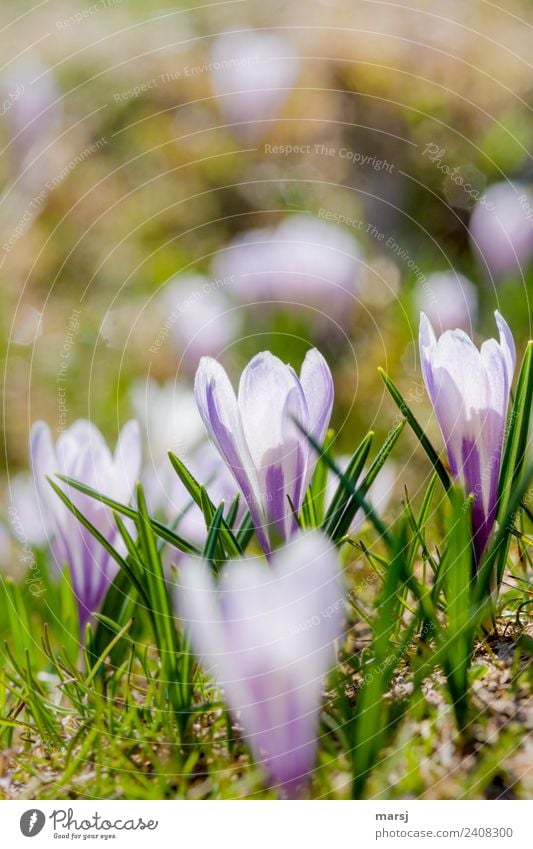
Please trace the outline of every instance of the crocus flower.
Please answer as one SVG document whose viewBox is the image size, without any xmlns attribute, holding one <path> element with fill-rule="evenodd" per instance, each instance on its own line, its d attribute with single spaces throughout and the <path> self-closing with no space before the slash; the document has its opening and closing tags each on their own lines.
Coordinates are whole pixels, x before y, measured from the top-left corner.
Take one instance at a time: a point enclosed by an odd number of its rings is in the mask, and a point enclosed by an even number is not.
<svg viewBox="0 0 533 849">
<path fill-rule="evenodd" d="M 80 626 L 82 630 L 94 611 L 98 610 L 117 571 L 117 564 L 90 532 L 83 527 L 53 491 L 46 479 L 58 473 L 84 483 L 122 503 L 128 503 L 132 496 L 134 485 L 139 475 L 141 459 L 141 442 L 137 421 L 129 421 L 121 431 L 114 455 L 110 451 L 98 429 L 89 421 L 79 420 L 60 435 L 54 447 L 49 427 L 43 422 L 37 422 L 31 430 L 30 451 L 32 467 L 41 502 L 45 506 L 52 529 L 51 549 L 58 567 L 68 565 L 79 612 Z M 108 508 L 100 502 L 64 484 L 60 484 L 70 499 L 83 514 L 114 547 L 122 548 L 116 525 Z"/>
<path fill-rule="evenodd" d="M 333 642 L 342 635 L 344 596 L 337 556 L 329 541 L 319 532 L 298 535 L 289 545 L 275 553 L 269 570 L 263 560 L 248 558 L 226 564 L 217 587 L 206 563 L 190 560 L 183 566 L 178 599 L 180 614 L 190 634 L 193 647 L 216 679 L 257 761 L 263 765 L 273 783 L 281 785 L 286 796 L 294 796 L 314 765 L 323 679 L 334 661 Z"/>
<path fill-rule="evenodd" d="M 242 372 L 237 398 L 224 368 L 214 358 L 202 357 L 196 376 L 195 393 L 200 413 L 212 440 L 234 476 L 246 500 L 260 543 L 268 555 L 275 542 L 286 540 L 297 528 L 291 505 L 299 512 L 314 466 L 314 452 L 296 422 L 319 442 L 323 441 L 330 419 L 333 401 L 333 384 L 330 370 L 321 354 L 314 348 L 306 354 L 299 378 L 292 368 L 268 352 L 257 354 Z"/>
<path fill-rule="evenodd" d="M 414 301 L 418 312 L 424 312 L 440 332 L 460 328 L 468 332 L 476 324 L 478 309 L 478 302 L 477 291 L 473 283 L 463 275 L 453 271 L 440 271 L 429 275 L 423 283 L 418 286 L 414 294 Z"/>
<path fill-rule="evenodd" d="M 309 308 L 309 317 L 321 323 L 328 319 L 344 327 L 348 326 L 357 304 L 362 259 L 359 243 L 352 233 L 330 222 L 305 214 L 294 214 L 283 220 L 277 227 L 251 230 L 239 236 L 215 257 L 214 272 L 219 278 L 230 280 L 230 293 L 241 303 L 265 302 L 265 307 L 282 304 L 284 309 L 290 308 L 302 312 L 302 306 Z"/>
<path fill-rule="evenodd" d="M 472 244 L 483 266 L 496 281 L 510 274 L 521 274 L 533 258 L 533 196 L 525 185 L 500 182 L 491 186 L 474 208 L 469 225 Z"/>
<path fill-rule="evenodd" d="M 501 315 L 494 312 L 501 340 L 489 339 L 478 349 L 463 330 L 447 331 L 437 340 L 431 324 L 425 315 L 421 314 L 419 337 L 420 355 L 424 381 L 445 441 L 452 475 L 462 483 L 467 494 L 474 495 L 472 515 L 474 549 L 478 563 L 485 548 L 496 517 L 500 468 L 511 385 L 515 366 L 515 347 L 511 331 Z"/>
<path fill-rule="evenodd" d="M 236 33 L 223 33 L 215 41 L 210 59 L 211 80 L 219 108 L 236 135 L 250 139 L 258 139 L 269 127 L 268 122 L 277 116 L 290 92 L 298 70 L 298 62 L 291 44 L 274 33 L 257 31 Z"/>
</svg>

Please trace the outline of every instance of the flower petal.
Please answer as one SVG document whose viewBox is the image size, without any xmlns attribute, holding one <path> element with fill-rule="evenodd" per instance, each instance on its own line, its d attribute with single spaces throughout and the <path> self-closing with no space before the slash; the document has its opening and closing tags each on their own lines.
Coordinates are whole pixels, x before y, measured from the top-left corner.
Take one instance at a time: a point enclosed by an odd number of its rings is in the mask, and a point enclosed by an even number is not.
<svg viewBox="0 0 533 849">
<path fill-rule="evenodd" d="M 432 369 L 432 355 L 437 343 L 436 337 L 431 323 L 423 311 L 420 314 L 419 339 L 419 351 L 423 376 L 427 392 L 433 404 L 435 397 L 435 390 Z"/>
<path fill-rule="evenodd" d="M 300 373 L 300 380 L 309 412 L 309 426 L 311 435 L 321 444 L 324 440 L 331 416 L 334 397 L 333 379 L 328 364 L 320 352 L 316 349 L 312 349 L 307 352 Z"/>
<path fill-rule="evenodd" d="M 180 565 L 180 578 L 178 596 L 178 611 L 184 622 L 197 652 L 202 656 L 207 668 L 212 670 L 219 682 L 224 680 L 227 670 L 219 668 L 230 648 L 226 634 L 226 626 L 219 602 L 219 592 L 213 580 L 209 566 L 201 559 L 185 558 Z"/>
<path fill-rule="evenodd" d="M 244 369 L 239 383 L 238 404 L 241 415 L 243 431 L 254 465 L 258 469 L 265 465 L 264 458 L 269 450 L 284 444 L 285 439 L 291 434 L 298 438 L 299 432 L 295 424 L 287 419 L 287 399 L 291 394 L 291 413 L 298 418 L 305 428 L 308 424 L 308 412 L 305 397 L 298 378 L 293 369 L 269 352 L 262 352 L 254 357 Z"/>
<path fill-rule="evenodd" d="M 195 395 L 200 413 L 210 436 L 231 471 L 243 493 L 249 509 L 261 544 L 265 551 L 269 551 L 269 545 L 265 534 L 262 530 L 261 499 L 255 469 L 249 449 L 244 436 L 240 413 L 233 388 L 223 367 L 215 360 L 209 357 L 203 357 L 200 361 L 195 380 Z"/>
<path fill-rule="evenodd" d="M 44 422 L 38 421 L 32 427 L 30 437 L 30 461 L 36 488 L 43 507 L 51 514 L 58 512 L 66 512 L 66 507 L 59 501 L 45 477 L 52 477 L 60 471 L 59 464 L 48 425 Z M 42 522 L 47 521 L 42 515 Z"/>
<path fill-rule="evenodd" d="M 129 498 L 140 475 L 142 456 L 142 443 L 139 423 L 134 419 L 127 422 L 123 427 L 120 433 L 115 450 L 113 461 L 116 481 L 117 481 L 117 494 L 120 501 Z"/>
<path fill-rule="evenodd" d="M 220 579 L 217 597 L 207 565 L 189 562 L 183 572 L 180 593 L 180 609 L 190 631 L 193 644 L 208 664 L 215 667 L 219 685 L 223 688 L 228 705 L 242 724 L 244 736 L 252 748 L 256 759 L 265 765 L 273 781 L 282 784 L 286 793 L 291 793 L 314 766 L 323 678 L 334 659 L 332 643 L 342 632 L 344 597 L 337 553 L 329 540 L 317 532 L 297 536 L 290 545 L 275 552 L 270 570 L 256 558 L 246 558 L 228 563 Z"/>
<path fill-rule="evenodd" d="M 499 477 L 511 383 L 515 365 L 515 348 L 510 329 L 500 314 L 495 313 L 501 342 L 491 339 L 484 342 L 479 351 L 464 331 L 445 331 L 437 341 L 430 325 L 425 316 L 421 315 L 420 348 L 424 379 L 446 444 L 453 476 L 461 480 L 467 492 L 475 495 L 472 515 L 474 546 L 478 563 L 487 542 L 496 516 Z"/>
<path fill-rule="evenodd" d="M 500 339 L 500 344 L 503 354 L 506 366 L 508 385 L 510 389 L 516 365 L 516 349 L 514 339 L 510 329 L 508 325 L 499 311 L 494 311 L 495 318 L 499 333 Z"/>
<path fill-rule="evenodd" d="M 308 428 L 308 411 L 303 391 L 294 370 L 267 351 L 253 358 L 243 372 L 240 380 L 238 402 L 242 420 L 244 433 L 257 473 L 258 488 L 267 525 L 267 533 L 278 541 L 286 539 L 296 527 L 287 495 L 293 502 L 295 509 L 299 510 L 303 496 L 303 488 L 309 450 L 304 438 L 296 425 L 296 421 Z"/>
</svg>

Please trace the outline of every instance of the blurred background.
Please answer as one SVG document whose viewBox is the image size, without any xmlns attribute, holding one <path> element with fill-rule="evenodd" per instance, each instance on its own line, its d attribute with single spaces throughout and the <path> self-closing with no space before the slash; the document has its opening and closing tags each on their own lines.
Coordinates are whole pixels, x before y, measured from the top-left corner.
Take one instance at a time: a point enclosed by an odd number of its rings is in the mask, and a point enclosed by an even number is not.
<svg viewBox="0 0 533 849">
<path fill-rule="evenodd" d="M 0 328 L 3 372 L 4 519 L 13 500 L 20 515 L 28 510 L 27 537 L 35 532 L 25 474 L 30 423 L 44 418 L 58 434 L 79 417 L 90 418 L 114 445 L 120 425 L 135 414 L 146 428 L 146 477 L 162 466 L 168 448 L 188 455 L 202 440 L 189 392 L 200 355 L 219 357 L 235 380 L 251 355 L 268 348 L 298 368 L 309 346 L 318 346 L 335 372 L 337 451 L 345 454 L 370 427 L 386 436 L 398 415 L 383 389 L 376 367 L 382 366 L 395 378 L 418 417 L 439 440 L 422 387 L 416 347 L 419 310 L 426 310 L 438 331 L 461 326 L 479 340 L 496 332 L 492 312 L 499 308 L 513 329 L 520 355 L 531 332 L 530 302 L 533 250 L 533 78 L 530 64 L 533 17 L 530 1 L 510 0 L 502 8 L 488 2 L 364 0 L 238 0 L 208 4 L 114 0 L 31 3 L 3 0 L 0 124 Z M 404 483 L 422 489 L 430 470 L 407 432 L 396 450 L 399 494 Z"/>
</svg>

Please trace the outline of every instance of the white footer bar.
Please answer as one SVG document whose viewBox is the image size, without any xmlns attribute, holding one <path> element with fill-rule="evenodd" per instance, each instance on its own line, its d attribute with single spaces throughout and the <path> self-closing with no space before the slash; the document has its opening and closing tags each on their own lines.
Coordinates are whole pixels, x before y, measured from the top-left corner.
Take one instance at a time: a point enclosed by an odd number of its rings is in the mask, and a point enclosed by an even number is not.
<svg viewBox="0 0 533 849">
<path fill-rule="evenodd" d="M 3 847 L 31 846 L 37 849 L 68 844 L 126 847 L 151 847 L 179 849 L 282 849 L 296 845 L 305 849 L 366 849 L 370 847 L 403 847 L 416 848 L 445 847 L 530 849 L 533 845 L 533 802 L 505 801 L 412 801 L 396 802 L 356 801 L 352 802 L 322 801 L 271 802 L 257 801 L 103 801 L 40 802 L 8 801 L 0 803 L 2 829 L 0 841 Z"/>
</svg>

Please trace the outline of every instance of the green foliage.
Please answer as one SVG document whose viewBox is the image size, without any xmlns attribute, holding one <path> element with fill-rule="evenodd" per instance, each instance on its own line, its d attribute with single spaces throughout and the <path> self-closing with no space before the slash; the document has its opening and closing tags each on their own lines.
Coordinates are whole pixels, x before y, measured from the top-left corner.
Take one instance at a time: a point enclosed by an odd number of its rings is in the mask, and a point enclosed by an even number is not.
<svg viewBox="0 0 533 849">
<path fill-rule="evenodd" d="M 425 434 L 422 428 L 401 394 L 389 376 L 382 369 L 378 369 L 380 375 L 388 391 L 419 440 L 421 445 L 438 475 L 445 489 L 449 490 L 451 483 L 450 477 L 436 451 Z"/>
<path fill-rule="evenodd" d="M 77 641 L 77 609 L 66 570 L 58 583 L 48 577 L 45 557 L 37 551 L 47 602 L 31 598 L 27 587 L 11 581 L 3 581 L 4 672 L 0 678 L 0 736 L 5 746 L 22 745 L 18 769 L 38 777 L 38 762 L 28 760 L 29 749 L 38 739 L 53 767 L 53 779 L 39 785 L 39 796 L 54 798 L 64 793 L 143 798 L 192 797 L 227 798 L 259 792 L 269 798 L 273 791 L 261 789 L 262 776 L 250 765 L 242 772 L 247 753 L 215 688 L 194 661 L 175 613 L 173 579 L 164 563 L 167 545 L 186 557 L 205 557 L 216 574 L 228 558 L 240 557 L 255 540 L 249 512 L 236 529 L 238 503 L 214 505 L 208 491 L 173 454 L 169 458 L 183 486 L 205 519 L 205 539 L 201 550 L 149 514 L 142 486 L 138 486 L 135 505 L 124 505 L 74 480 L 64 480 L 69 486 L 107 505 L 113 511 L 123 548 L 110 545 L 54 480 L 49 482 L 68 509 L 113 557 L 119 568 L 101 609 Z M 418 424 L 399 395 L 403 418 L 394 425 L 371 460 L 373 433 L 367 434 L 354 451 L 344 473 L 332 455 L 333 432 L 322 447 L 308 437 L 319 459 L 298 520 L 306 528 L 321 528 L 336 543 L 344 559 L 347 579 L 356 585 L 348 594 L 348 635 L 363 621 L 368 629 L 364 647 L 340 646 L 339 664 L 331 678 L 332 698 L 325 703 L 314 793 L 327 797 L 348 796 L 359 798 L 387 793 L 385 764 L 399 759 L 408 772 L 397 793 L 424 792 L 413 741 L 407 753 L 404 730 L 434 714 L 422 687 L 443 672 L 442 701 L 450 709 L 432 720 L 436 725 L 453 715 L 456 736 L 451 739 L 459 755 L 472 735 L 472 720 L 481 721 L 472 693 L 472 681 L 486 673 L 471 664 L 484 638 L 487 616 L 523 615 L 528 602 L 518 588 L 497 596 L 490 593 L 495 567 L 502 557 L 513 576 L 520 577 L 508 556 L 513 535 L 526 553 L 528 515 L 522 504 L 533 473 L 525 467 L 524 435 L 530 373 L 529 353 L 520 376 L 504 463 L 505 478 L 502 519 L 478 571 L 474 570 L 470 528 L 471 502 L 452 483 L 425 436 L 421 441 L 435 470 L 416 507 L 405 490 L 403 509 L 395 521 L 387 525 L 367 500 L 369 489 L 391 456 L 407 421 L 415 430 Z M 517 693 L 523 677 L 520 657 L 530 651 L 527 635 L 518 633 L 513 667 Z M 477 759 L 481 784 L 489 782 L 494 774 L 489 756 Z M 435 504 L 440 482 L 446 487 L 445 512 L 437 523 Z M 329 505 L 325 499 L 327 479 L 332 473 L 339 481 Z M 367 521 L 355 535 L 350 530 L 357 511 L 364 511 Z M 413 684 L 408 694 L 395 692 L 399 673 Z M 339 794 L 339 770 L 351 780 Z M 43 610 L 62 612 L 45 625 Z M 365 591 L 357 590 L 362 562 Z M 360 551 L 364 560 L 352 560 L 353 551 Z M 150 766 L 139 772 L 140 761 Z"/>
<path fill-rule="evenodd" d="M 530 341 L 527 346 L 519 373 L 514 402 L 509 418 L 509 422 L 501 466 L 499 486 L 498 522 L 507 526 L 504 519 L 512 494 L 519 483 L 522 475 L 527 456 L 527 450 L 530 437 L 530 431 L 531 409 L 533 401 L 533 342 Z M 497 572 L 497 583 L 501 583 L 511 537 L 510 533 L 501 547 L 496 566 Z"/>
</svg>

